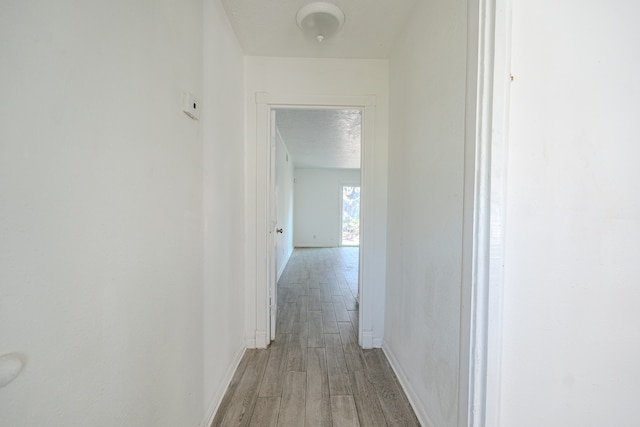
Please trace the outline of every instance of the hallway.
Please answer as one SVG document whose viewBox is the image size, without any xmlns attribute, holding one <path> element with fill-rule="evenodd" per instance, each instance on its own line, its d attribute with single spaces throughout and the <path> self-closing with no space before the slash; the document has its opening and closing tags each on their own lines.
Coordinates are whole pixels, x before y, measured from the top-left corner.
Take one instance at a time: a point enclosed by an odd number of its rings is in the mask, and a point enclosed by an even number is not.
<svg viewBox="0 0 640 427">
<path fill-rule="evenodd" d="M 357 345 L 358 308 L 356 300 L 358 277 L 358 247 L 353 247 L 295 249 L 278 283 L 277 338 L 267 350 L 247 350 L 224 397 L 213 422 L 214 426 L 244 425 L 267 426 L 385 426 L 389 425 L 418 426 L 418 422 L 381 349 L 363 350 Z"/>
</svg>

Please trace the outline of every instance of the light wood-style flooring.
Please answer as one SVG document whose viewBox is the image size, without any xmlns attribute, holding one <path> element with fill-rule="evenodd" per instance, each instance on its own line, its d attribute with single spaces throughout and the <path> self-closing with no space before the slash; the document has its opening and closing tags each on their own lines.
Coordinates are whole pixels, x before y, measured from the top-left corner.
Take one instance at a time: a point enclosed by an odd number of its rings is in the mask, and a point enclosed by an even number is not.
<svg viewBox="0 0 640 427">
<path fill-rule="evenodd" d="M 296 249 L 278 283 L 277 337 L 267 350 L 247 350 L 237 370 L 214 419 L 213 426 L 420 426 L 382 350 L 362 350 L 357 343 L 358 317 L 357 291 L 358 271 L 358 247 Z"/>
</svg>

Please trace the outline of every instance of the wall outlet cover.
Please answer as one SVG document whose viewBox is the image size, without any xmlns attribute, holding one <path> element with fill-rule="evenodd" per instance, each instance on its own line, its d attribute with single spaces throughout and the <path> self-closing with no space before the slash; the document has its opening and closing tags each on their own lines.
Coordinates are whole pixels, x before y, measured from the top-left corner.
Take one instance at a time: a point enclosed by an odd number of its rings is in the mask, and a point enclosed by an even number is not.
<svg viewBox="0 0 640 427">
<path fill-rule="evenodd" d="M 183 111 L 190 117 L 195 120 L 199 120 L 199 115 L 200 105 L 198 99 L 192 94 L 184 91 L 183 96 Z"/>
</svg>

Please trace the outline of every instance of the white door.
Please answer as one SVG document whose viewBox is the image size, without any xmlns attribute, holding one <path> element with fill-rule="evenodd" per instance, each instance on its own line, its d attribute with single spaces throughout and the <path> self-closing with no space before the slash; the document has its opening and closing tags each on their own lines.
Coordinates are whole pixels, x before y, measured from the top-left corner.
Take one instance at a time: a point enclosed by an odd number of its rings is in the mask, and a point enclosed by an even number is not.
<svg viewBox="0 0 640 427">
<path fill-rule="evenodd" d="M 278 239 L 277 236 L 278 232 L 282 233 L 282 229 L 278 229 L 277 218 L 276 179 L 276 110 L 271 110 L 270 124 L 269 173 L 269 188 L 268 213 L 269 237 L 268 260 L 269 301 L 270 319 L 270 338 L 272 342 L 275 338 L 276 328 L 277 302 L 277 283 L 276 248 Z"/>
</svg>

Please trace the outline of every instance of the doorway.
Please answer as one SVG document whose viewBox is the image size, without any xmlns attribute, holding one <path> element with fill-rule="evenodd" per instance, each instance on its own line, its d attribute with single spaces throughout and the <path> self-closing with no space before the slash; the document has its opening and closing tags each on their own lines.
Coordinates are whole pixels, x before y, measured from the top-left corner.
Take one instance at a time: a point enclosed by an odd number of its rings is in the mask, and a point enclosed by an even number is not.
<svg viewBox="0 0 640 427">
<path fill-rule="evenodd" d="M 350 267 L 348 282 L 353 285 L 354 298 L 358 295 L 359 263 L 358 251 L 360 232 L 360 197 L 362 150 L 362 112 L 360 108 L 274 106 L 271 110 L 272 142 L 272 154 L 275 146 L 275 160 L 269 163 L 275 170 L 275 185 L 270 189 L 277 197 L 269 197 L 272 202 L 270 225 L 275 228 L 272 251 L 277 255 L 270 262 L 276 262 L 275 268 L 270 271 L 270 294 L 271 339 L 275 338 L 278 307 L 278 280 L 287 282 L 287 278 L 281 279 L 281 275 L 294 251 L 303 248 L 339 248 L 343 246 L 356 247 L 354 265 Z M 324 283 L 329 279 L 319 274 L 320 281 Z M 293 209 L 288 209 L 286 201 L 292 201 Z M 275 277 L 271 276 L 271 271 L 279 272 Z"/>
<path fill-rule="evenodd" d="M 384 230 L 384 212 L 373 209 L 380 192 L 376 190 L 374 176 L 376 113 L 374 96 L 343 96 L 279 95 L 263 93 L 256 93 L 256 127 L 257 131 L 256 160 L 256 182 L 258 191 L 256 199 L 255 250 L 255 319 L 256 323 L 255 338 L 255 347 L 266 347 L 271 340 L 272 325 L 272 313 L 277 311 L 277 298 L 273 298 L 275 285 L 275 268 L 271 267 L 274 236 L 277 228 L 272 219 L 273 192 L 271 182 L 272 160 L 272 141 L 275 141 L 275 118 L 272 119 L 272 111 L 280 109 L 358 109 L 362 116 L 362 131 L 360 220 L 360 248 L 358 258 L 359 295 L 358 344 L 364 348 L 381 347 L 383 324 L 378 318 L 374 323 L 374 312 L 380 312 L 384 299 L 384 275 L 378 271 L 383 262 L 385 255 L 383 248 L 374 244 L 378 233 L 375 226 L 376 218 L 383 226 L 378 230 Z M 336 239 L 338 233 L 334 232 Z"/>
</svg>

